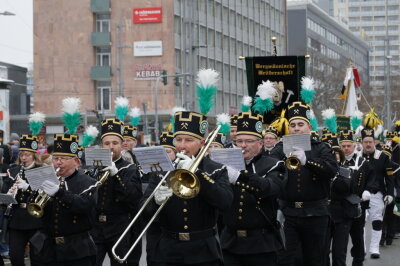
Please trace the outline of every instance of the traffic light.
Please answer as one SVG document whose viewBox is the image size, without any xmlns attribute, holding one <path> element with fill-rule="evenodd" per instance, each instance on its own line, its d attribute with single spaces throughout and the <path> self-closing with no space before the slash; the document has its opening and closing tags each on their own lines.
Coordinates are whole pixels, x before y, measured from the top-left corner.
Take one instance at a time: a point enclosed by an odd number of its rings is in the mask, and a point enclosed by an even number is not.
<svg viewBox="0 0 400 266">
<path fill-rule="evenodd" d="M 164 85 L 167 85 L 168 83 L 167 76 L 166 78 L 167 72 L 168 71 L 164 70 L 162 72 L 162 76 L 165 76 L 163 77 L 162 77 L 162 81 Z"/>
<path fill-rule="evenodd" d="M 174 79 L 175 86 L 178 87 L 180 86 L 180 81 L 179 76 L 175 76 Z"/>
</svg>

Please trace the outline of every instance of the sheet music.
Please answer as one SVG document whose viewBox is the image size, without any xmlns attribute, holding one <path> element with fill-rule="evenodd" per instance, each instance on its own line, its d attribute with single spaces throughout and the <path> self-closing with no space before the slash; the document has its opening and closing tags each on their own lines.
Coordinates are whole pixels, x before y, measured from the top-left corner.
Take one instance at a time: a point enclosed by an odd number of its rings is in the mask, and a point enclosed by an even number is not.
<svg viewBox="0 0 400 266">
<path fill-rule="evenodd" d="M 86 164 L 87 166 L 104 167 L 111 166 L 112 164 L 112 157 L 111 152 L 109 149 L 105 148 L 85 148 L 85 158 Z"/>
<path fill-rule="evenodd" d="M 283 136 L 282 140 L 283 142 L 283 150 L 286 156 L 289 156 L 290 153 L 294 151 L 292 147 L 296 147 L 304 150 L 305 151 L 310 151 L 311 149 L 311 135 L 309 134 L 295 134 L 291 135 L 287 135 Z"/>
<path fill-rule="evenodd" d="M 17 201 L 16 200 L 12 195 L 0 193 L 0 204 L 7 204 L 5 205 L 12 204 L 17 204 Z"/>
<path fill-rule="evenodd" d="M 50 166 L 45 166 L 28 170 L 25 171 L 25 175 L 32 190 L 35 191 L 39 189 L 44 181 L 48 180 L 55 184 L 59 185 L 59 181 L 58 179 L 54 168 L 53 165 L 48 165 Z"/>
<path fill-rule="evenodd" d="M 210 155 L 211 159 L 217 162 L 231 167 L 235 169 L 240 171 L 245 169 L 244 157 L 243 156 L 242 149 L 238 148 L 235 148 L 231 149 L 214 149 L 210 151 Z"/>
<path fill-rule="evenodd" d="M 145 173 L 151 172 L 153 167 L 153 171 L 171 171 L 175 169 L 165 150 L 163 146 L 154 146 L 152 147 L 134 148 L 133 151 L 141 167 Z"/>
</svg>

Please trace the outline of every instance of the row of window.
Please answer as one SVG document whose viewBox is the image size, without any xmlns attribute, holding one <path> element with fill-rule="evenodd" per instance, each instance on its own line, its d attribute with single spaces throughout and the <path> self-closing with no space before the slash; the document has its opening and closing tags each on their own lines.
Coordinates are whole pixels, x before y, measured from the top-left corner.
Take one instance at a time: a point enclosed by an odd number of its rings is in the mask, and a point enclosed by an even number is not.
<svg viewBox="0 0 400 266">
<path fill-rule="evenodd" d="M 359 21 L 366 22 L 382 21 L 386 21 L 386 16 L 370 16 L 354 17 L 350 16 L 349 18 L 349 22 L 361 22 Z M 399 15 L 391 15 L 387 17 L 388 19 L 388 21 L 398 21 L 399 19 Z"/>
<path fill-rule="evenodd" d="M 386 26 L 365 26 L 361 27 L 357 26 L 353 26 L 348 29 L 353 32 L 357 32 L 361 29 L 367 32 L 374 31 L 384 31 L 386 30 Z M 399 26 L 397 25 L 387 25 L 388 31 L 397 31 L 399 28 Z"/>
<path fill-rule="evenodd" d="M 356 6 L 354 7 L 349 7 L 349 12 L 362 12 L 379 11 L 386 11 L 385 6 Z M 389 5 L 388 8 L 389 11 L 399 10 L 399 5 Z"/>
<path fill-rule="evenodd" d="M 307 46 L 312 49 L 319 52 L 324 55 L 332 59 L 340 59 L 340 54 L 333 50 L 328 47 L 327 47 L 316 40 L 315 40 L 312 38 L 308 37 L 307 40 Z"/>
</svg>

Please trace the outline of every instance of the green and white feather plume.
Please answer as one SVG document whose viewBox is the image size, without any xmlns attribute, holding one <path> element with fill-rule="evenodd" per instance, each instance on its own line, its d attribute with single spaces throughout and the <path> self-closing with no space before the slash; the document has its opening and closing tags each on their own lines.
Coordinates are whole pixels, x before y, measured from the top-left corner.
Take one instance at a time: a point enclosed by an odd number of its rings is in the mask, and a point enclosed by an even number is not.
<svg viewBox="0 0 400 266">
<path fill-rule="evenodd" d="M 378 139 L 383 132 L 383 126 L 382 124 L 378 124 L 376 129 L 374 131 L 374 135 L 375 139 Z"/>
<path fill-rule="evenodd" d="M 79 125 L 81 121 L 79 109 L 80 109 L 81 101 L 79 98 L 71 97 L 69 97 L 62 100 L 62 111 L 64 112 L 62 116 L 62 121 L 63 119 L 64 124 L 67 128 L 68 129 L 66 133 L 71 134 L 75 134 Z"/>
<path fill-rule="evenodd" d="M 133 107 L 135 108 L 131 108 L 131 110 L 129 112 L 130 124 L 134 126 L 138 126 L 140 121 L 141 111 L 138 107 Z"/>
<path fill-rule="evenodd" d="M 267 80 L 266 82 L 262 81 L 262 84 L 258 85 L 257 91 L 255 99 L 255 103 L 252 108 L 253 111 L 257 113 L 262 115 L 266 112 L 267 112 L 271 111 L 274 107 L 273 101 L 272 99 L 273 97 L 276 93 L 276 88 L 275 90 L 274 85 L 271 81 Z"/>
<path fill-rule="evenodd" d="M 361 111 L 357 110 L 356 110 L 350 120 L 352 130 L 356 131 L 358 127 L 361 126 L 363 119 L 363 113 Z"/>
<path fill-rule="evenodd" d="M 231 121 L 229 114 L 225 113 L 222 113 L 217 115 L 217 122 L 216 124 L 221 126 L 220 130 L 218 131 L 225 135 L 228 135 L 230 131 L 230 127 L 231 125 L 230 121 Z"/>
<path fill-rule="evenodd" d="M 197 73 L 196 86 L 196 90 L 200 113 L 204 115 L 208 114 L 210 110 L 211 110 L 215 103 L 215 99 L 217 90 L 217 83 L 219 79 L 219 75 L 218 72 L 212 69 L 202 69 Z"/>
<path fill-rule="evenodd" d="M 172 108 L 170 120 L 170 126 L 169 131 L 173 133 L 174 131 L 175 133 L 175 127 L 174 129 L 175 121 L 175 113 L 178 112 L 182 111 L 186 111 L 186 109 L 182 107 L 176 106 Z"/>
<path fill-rule="evenodd" d="M 313 79 L 309 77 L 302 77 L 301 82 L 301 90 L 300 94 L 302 99 L 304 103 L 309 104 L 312 102 L 315 96 L 315 87 L 314 89 L 315 84 Z"/>
<path fill-rule="evenodd" d="M 86 147 L 93 144 L 99 134 L 99 130 L 95 127 L 91 125 L 89 125 L 86 129 L 83 135 L 83 137 L 82 141 L 81 146 Z"/>
<path fill-rule="evenodd" d="M 39 112 L 35 112 L 35 113 L 29 115 L 29 128 L 33 136 L 35 136 L 39 134 L 43 126 L 45 120 L 45 116 L 43 113 Z"/>
<path fill-rule="evenodd" d="M 324 125 L 328 128 L 330 132 L 335 133 L 337 133 L 337 118 L 335 112 L 335 110 L 331 108 L 329 108 L 327 109 L 322 111 L 322 116 L 324 121 Z"/>
<path fill-rule="evenodd" d="M 318 121 L 313 110 L 310 110 L 310 123 L 312 127 L 312 131 L 314 131 L 318 132 Z"/>
<path fill-rule="evenodd" d="M 241 108 L 241 112 L 249 112 L 251 107 L 252 101 L 252 97 L 250 96 L 243 96 L 242 101 Z"/>
<path fill-rule="evenodd" d="M 127 98 L 119 96 L 115 100 L 115 114 L 116 118 L 120 120 L 120 121 L 124 121 L 127 114 L 128 114 L 129 110 L 129 101 Z"/>
</svg>

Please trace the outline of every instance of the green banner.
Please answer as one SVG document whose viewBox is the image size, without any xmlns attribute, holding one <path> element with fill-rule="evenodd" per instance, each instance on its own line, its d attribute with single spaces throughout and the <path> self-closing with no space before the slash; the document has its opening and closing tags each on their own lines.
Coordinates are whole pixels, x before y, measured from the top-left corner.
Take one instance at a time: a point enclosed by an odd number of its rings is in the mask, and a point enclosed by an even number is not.
<svg viewBox="0 0 400 266">
<path fill-rule="evenodd" d="M 264 115 L 264 123 L 267 124 L 271 123 L 274 119 L 280 115 L 282 109 L 287 109 L 287 106 L 293 102 L 299 100 L 300 84 L 301 79 L 305 74 L 305 56 L 268 56 L 266 57 L 245 57 L 246 65 L 246 71 L 248 87 L 248 95 L 254 97 L 257 91 L 257 87 L 264 81 L 269 80 L 276 83 L 276 87 L 278 90 L 278 95 L 274 99 L 275 108 L 270 112 Z"/>
<path fill-rule="evenodd" d="M 347 116 L 337 115 L 337 130 L 338 134 L 341 130 L 349 130 L 351 129 L 350 118 L 351 117 Z"/>
</svg>

